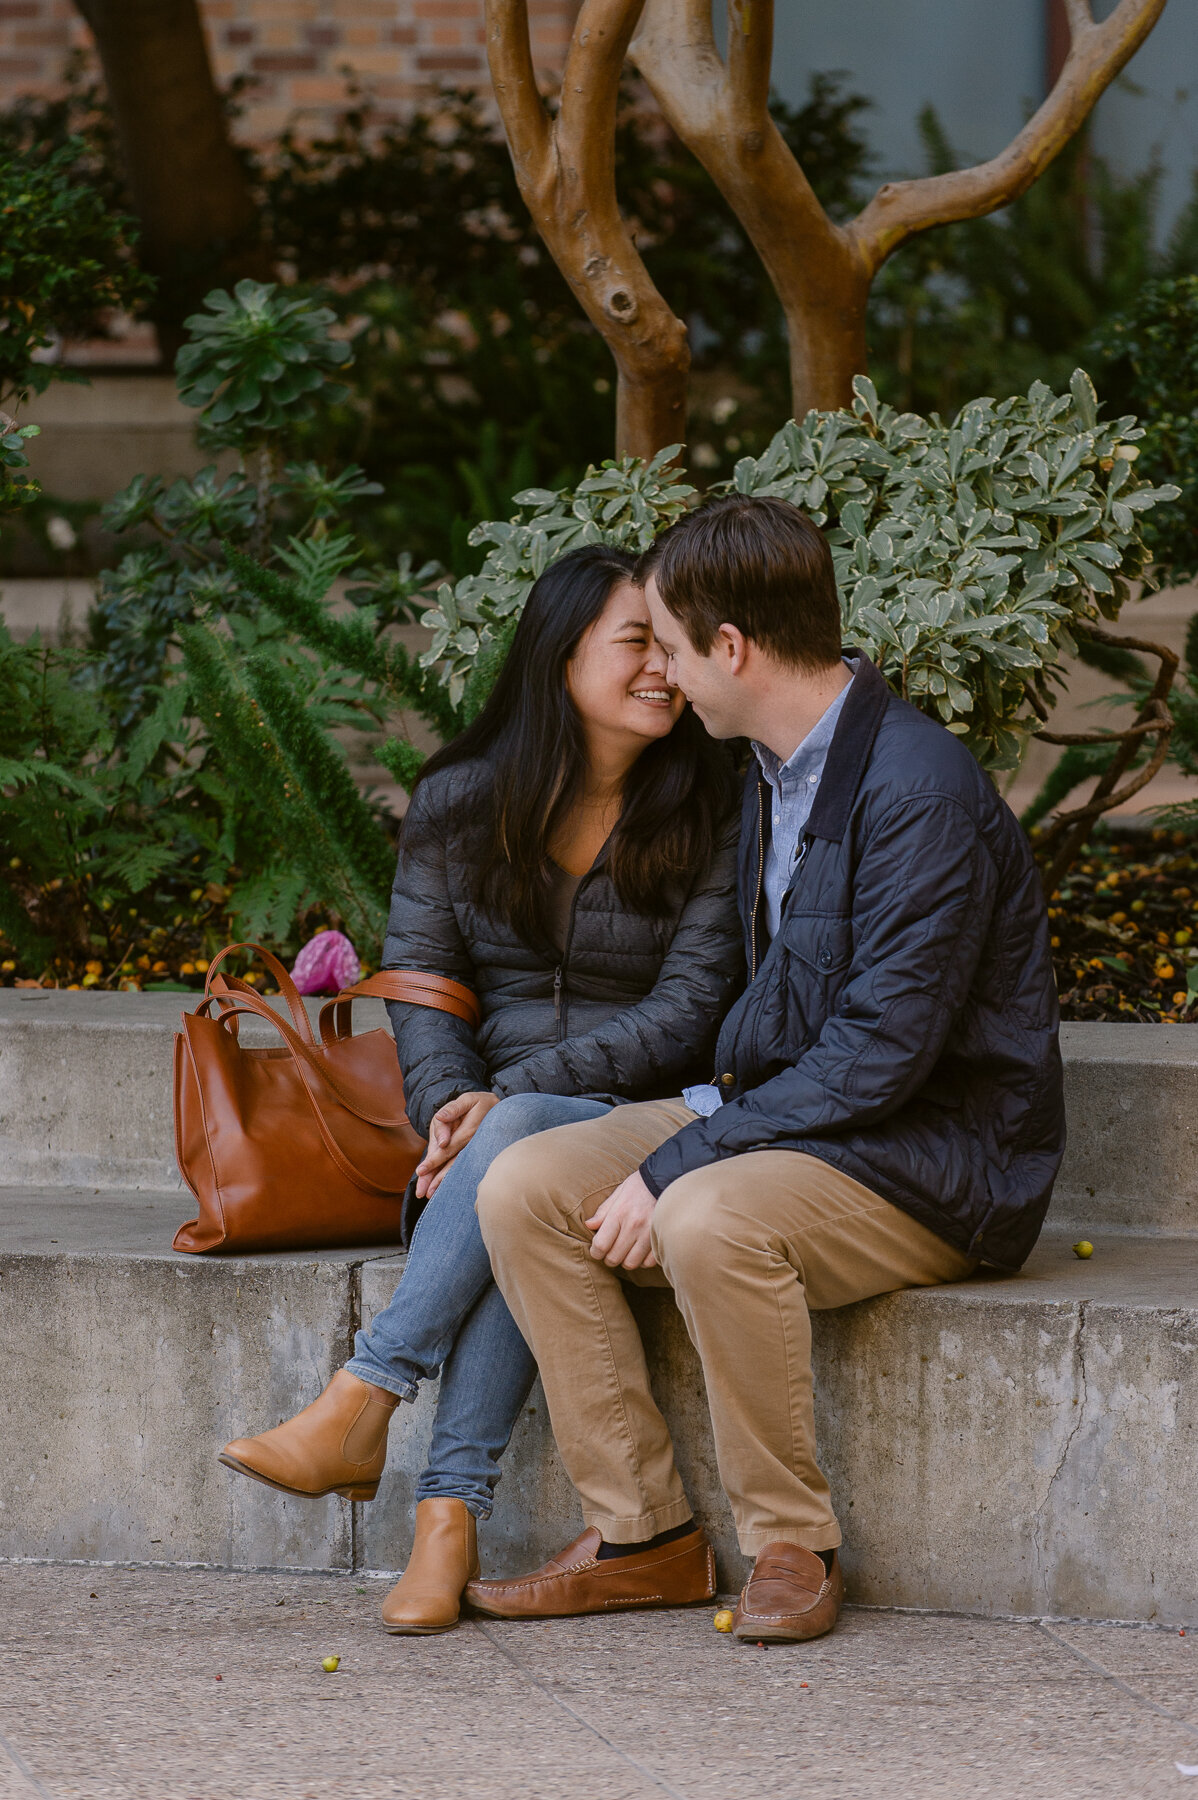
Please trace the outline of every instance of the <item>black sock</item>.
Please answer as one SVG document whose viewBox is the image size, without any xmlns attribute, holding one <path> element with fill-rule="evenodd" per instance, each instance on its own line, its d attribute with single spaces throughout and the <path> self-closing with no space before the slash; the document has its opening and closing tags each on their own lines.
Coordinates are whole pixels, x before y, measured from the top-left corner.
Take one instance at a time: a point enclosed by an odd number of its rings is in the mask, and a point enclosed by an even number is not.
<svg viewBox="0 0 1198 1800">
<path fill-rule="evenodd" d="M 837 1552 L 833 1549 L 816 1552 L 820 1557 L 824 1564 L 826 1572 L 830 1574 L 833 1559 Z"/>
<path fill-rule="evenodd" d="M 694 1531 L 695 1527 L 693 1518 L 681 1525 L 658 1534 L 646 1541 L 627 1544 L 611 1544 L 603 1540 L 597 1552 L 597 1560 L 608 1560 L 633 1555 L 663 1546 Z"/>
</svg>

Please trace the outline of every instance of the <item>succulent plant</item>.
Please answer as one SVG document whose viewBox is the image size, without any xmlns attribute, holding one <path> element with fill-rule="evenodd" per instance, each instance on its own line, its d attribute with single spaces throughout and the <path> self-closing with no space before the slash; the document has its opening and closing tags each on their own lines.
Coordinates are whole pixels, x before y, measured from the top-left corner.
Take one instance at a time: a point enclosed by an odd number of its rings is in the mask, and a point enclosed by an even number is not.
<svg viewBox="0 0 1198 1800">
<path fill-rule="evenodd" d="M 351 358 L 350 347 L 328 334 L 336 315 L 327 308 L 312 305 L 308 299 L 286 299 L 274 285 L 241 280 L 231 293 L 216 289 L 205 298 L 204 310 L 186 319 L 191 340 L 181 348 L 175 361 L 179 395 L 185 404 L 201 410 L 208 441 L 243 446 L 310 416 L 318 402 L 341 397 L 346 390 L 331 379 Z"/>
</svg>

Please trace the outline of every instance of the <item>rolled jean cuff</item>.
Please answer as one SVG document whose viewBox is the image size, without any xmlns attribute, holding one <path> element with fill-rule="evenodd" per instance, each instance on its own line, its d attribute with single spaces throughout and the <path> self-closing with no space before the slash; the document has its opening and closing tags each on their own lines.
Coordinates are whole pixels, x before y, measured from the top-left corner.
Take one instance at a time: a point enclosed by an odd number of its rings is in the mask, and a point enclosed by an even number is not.
<svg viewBox="0 0 1198 1800">
<path fill-rule="evenodd" d="M 401 1400 L 411 1402 L 415 1400 L 419 1391 L 417 1384 L 397 1377 L 383 1365 L 359 1352 L 354 1355 L 345 1366 L 345 1371 L 361 1380 L 395 1395 Z"/>
<path fill-rule="evenodd" d="M 493 1509 L 493 1499 L 484 1500 L 479 1497 L 476 1489 L 467 1488 L 455 1493 L 452 1487 L 440 1486 L 427 1490 L 418 1482 L 415 1494 L 416 1503 L 426 1499 L 460 1499 L 467 1509 L 479 1523 L 485 1523 L 491 1516 Z"/>
<path fill-rule="evenodd" d="M 662 1532 L 684 1524 L 693 1518 L 693 1510 L 689 1502 L 684 1498 L 659 1508 L 630 1518 L 615 1518 L 584 1507 L 583 1514 L 585 1525 L 598 1528 L 604 1541 L 611 1544 L 627 1544 L 642 1543 Z"/>
<path fill-rule="evenodd" d="M 839 1526 L 834 1522 L 825 1527 L 806 1529 L 777 1528 L 738 1533 L 739 1546 L 744 1556 L 756 1558 L 769 1544 L 781 1542 L 789 1543 L 818 1553 L 838 1549 L 843 1541 Z"/>
</svg>

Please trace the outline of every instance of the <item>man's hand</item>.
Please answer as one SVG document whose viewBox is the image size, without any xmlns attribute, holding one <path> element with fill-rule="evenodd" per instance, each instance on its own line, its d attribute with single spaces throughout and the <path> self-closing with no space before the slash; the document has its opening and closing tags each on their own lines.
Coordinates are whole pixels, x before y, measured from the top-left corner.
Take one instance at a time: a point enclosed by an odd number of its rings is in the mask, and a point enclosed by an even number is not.
<svg viewBox="0 0 1198 1800">
<path fill-rule="evenodd" d="M 650 1228 L 656 1200 L 637 1171 L 630 1175 L 601 1203 L 593 1217 L 584 1222 L 595 1233 L 590 1252 L 595 1259 L 602 1260 L 610 1267 L 621 1267 L 631 1270 L 658 1266 L 651 1247 Z"/>
<path fill-rule="evenodd" d="M 424 1157 L 416 1170 L 416 1193 L 418 1198 L 431 1198 L 454 1159 L 468 1144 L 491 1108 L 498 1103 L 500 1096 L 490 1092 L 468 1092 L 442 1106 L 431 1120 L 428 1146 Z"/>
</svg>

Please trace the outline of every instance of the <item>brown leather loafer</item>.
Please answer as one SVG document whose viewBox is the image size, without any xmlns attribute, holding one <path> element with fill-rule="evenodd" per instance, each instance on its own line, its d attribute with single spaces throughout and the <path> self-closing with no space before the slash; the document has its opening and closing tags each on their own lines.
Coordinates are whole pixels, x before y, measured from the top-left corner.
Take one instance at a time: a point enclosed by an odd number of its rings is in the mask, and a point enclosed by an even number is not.
<svg viewBox="0 0 1198 1800">
<path fill-rule="evenodd" d="M 737 1602 L 732 1629 L 738 1639 L 755 1642 L 804 1641 L 827 1634 L 835 1624 L 844 1599 L 844 1584 L 837 1554 L 833 1553 L 831 1570 L 826 1572 L 821 1557 L 814 1552 L 780 1540 L 766 1546 L 757 1556 L 753 1571 Z"/>
<path fill-rule="evenodd" d="M 597 1556 L 602 1534 L 593 1526 L 543 1567 L 529 1575 L 508 1580 L 473 1580 L 466 1586 L 465 1599 L 474 1610 L 496 1618 L 527 1619 L 591 1614 L 626 1608 L 684 1605 L 713 1599 L 716 1590 L 714 1550 L 700 1528 L 657 1549 L 600 1561 Z"/>
</svg>

